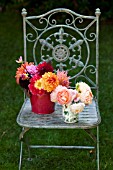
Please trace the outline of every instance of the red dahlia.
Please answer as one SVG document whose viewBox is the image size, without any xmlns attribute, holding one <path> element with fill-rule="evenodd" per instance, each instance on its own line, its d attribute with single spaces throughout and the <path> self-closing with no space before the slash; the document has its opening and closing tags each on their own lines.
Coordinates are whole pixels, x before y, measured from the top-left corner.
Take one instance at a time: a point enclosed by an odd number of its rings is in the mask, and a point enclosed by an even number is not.
<svg viewBox="0 0 113 170">
<path fill-rule="evenodd" d="M 44 74 L 46 73 L 44 72 L 53 72 L 53 66 L 52 68 L 51 64 L 48 63 L 44 61 L 44 62 L 39 64 L 36 69 L 37 69 L 38 73 L 37 74 L 41 76 Z"/>
<path fill-rule="evenodd" d="M 40 79 L 42 77 L 38 75 L 36 75 L 31 78 L 29 86 L 28 86 L 31 93 L 34 95 L 40 94 L 40 95 L 45 93 L 45 90 L 36 88 L 35 85 L 36 81 Z"/>
</svg>

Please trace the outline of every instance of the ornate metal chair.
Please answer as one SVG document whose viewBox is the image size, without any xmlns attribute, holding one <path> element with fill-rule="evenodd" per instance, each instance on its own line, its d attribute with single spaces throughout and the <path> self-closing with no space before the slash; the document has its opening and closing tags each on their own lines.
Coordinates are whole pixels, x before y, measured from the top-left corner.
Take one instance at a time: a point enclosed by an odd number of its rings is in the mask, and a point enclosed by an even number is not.
<svg viewBox="0 0 113 170">
<path fill-rule="evenodd" d="M 32 128 L 57 129 L 80 129 L 85 130 L 94 141 L 96 141 L 96 146 L 55 146 L 51 145 L 47 146 L 43 145 L 28 145 L 28 149 L 33 148 L 53 148 L 88 149 L 96 149 L 97 161 L 97 170 L 99 170 L 99 125 L 101 121 L 99 112 L 98 99 L 98 91 L 99 87 L 98 82 L 98 70 L 99 60 L 98 62 L 99 54 L 99 23 L 100 9 L 96 9 L 95 14 L 97 16 L 86 16 L 78 14 L 68 9 L 59 8 L 50 11 L 42 15 L 36 16 L 26 16 L 27 14 L 26 8 L 22 10 L 23 21 L 24 43 L 24 60 L 27 61 L 30 59 L 26 56 L 33 56 L 34 63 L 37 64 L 42 60 L 51 61 L 56 69 L 67 70 L 71 80 L 73 81 L 72 86 L 78 81 L 82 80 L 86 82 L 90 85 L 95 96 L 93 100 L 92 104 L 85 107 L 84 111 L 79 114 L 79 121 L 76 123 L 68 124 L 63 122 L 62 117 L 62 113 L 61 107 L 57 105 L 54 113 L 45 115 L 41 115 L 35 114 L 31 112 L 31 107 L 29 98 L 26 97 L 22 107 L 17 118 L 17 123 L 22 127 L 22 131 L 20 135 L 21 144 L 20 153 L 19 170 L 21 169 L 22 160 L 23 142 L 24 134 Z M 97 131 L 96 137 L 89 131 L 94 127 Z"/>
</svg>

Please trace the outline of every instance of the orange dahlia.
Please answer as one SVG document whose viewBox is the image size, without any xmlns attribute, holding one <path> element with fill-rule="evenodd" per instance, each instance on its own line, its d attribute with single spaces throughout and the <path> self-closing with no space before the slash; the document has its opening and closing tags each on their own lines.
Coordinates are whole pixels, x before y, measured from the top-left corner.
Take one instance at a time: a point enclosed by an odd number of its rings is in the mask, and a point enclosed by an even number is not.
<svg viewBox="0 0 113 170">
<path fill-rule="evenodd" d="M 29 79 L 28 75 L 27 77 L 27 72 L 26 67 L 34 64 L 30 62 L 30 63 L 27 62 L 23 64 L 18 68 L 17 67 L 16 76 L 15 76 L 17 84 L 19 84 L 19 83 L 20 78 L 24 79 L 22 80 Z"/>
<path fill-rule="evenodd" d="M 57 75 L 54 74 L 56 73 L 49 72 L 47 74 L 46 72 L 43 76 L 42 74 L 42 85 L 45 91 L 46 90 L 48 92 L 50 92 L 54 90 L 59 84 L 59 81 Z"/>
</svg>

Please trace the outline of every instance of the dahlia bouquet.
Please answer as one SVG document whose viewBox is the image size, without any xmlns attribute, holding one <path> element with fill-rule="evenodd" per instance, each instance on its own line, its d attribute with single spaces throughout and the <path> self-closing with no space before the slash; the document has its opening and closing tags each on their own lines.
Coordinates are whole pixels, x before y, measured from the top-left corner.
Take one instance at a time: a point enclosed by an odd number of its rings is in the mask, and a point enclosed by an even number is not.
<svg viewBox="0 0 113 170">
<path fill-rule="evenodd" d="M 57 103 L 63 106 L 71 108 L 70 109 L 70 110 L 73 114 L 77 114 L 83 111 L 85 105 L 91 104 L 93 97 L 93 95 L 90 86 L 84 82 L 80 82 L 76 83 L 75 88 L 76 89 L 71 89 L 70 86 L 69 78 L 66 71 L 62 71 L 58 70 L 56 71 L 58 72 L 54 73 L 54 69 L 51 64 L 46 62 L 47 61 L 42 62 L 35 66 L 33 62 L 27 63 L 29 62 L 23 62 L 21 55 L 19 59 L 20 60 L 16 60 L 17 63 L 21 65 L 17 68 L 15 79 L 16 78 L 17 85 L 18 84 L 28 92 L 29 92 L 30 95 L 42 95 L 48 93 L 50 94 L 50 98 L 51 102 Z"/>
<path fill-rule="evenodd" d="M 58 85 L 63 85 L 61 86 L 69 87 L 69 77 L 67 77 L 67 72 L 58 70 L 56 75 L 53 71 L 55 71 L 54 70 L 51 64 L 44 61 L 44 62 L 38 64 L 37 66 L 32 62 L 29 63 L 27 62 L 24 63 L 21 56 L 20 56 L 19 60 L 17 60 L 15 61 L 19 64 L 21 64 L 19 68 L 18 66 L 16 73 L 16 76 L 15 76 L 17 84 L 18 84 L 22 87 L 30 92 L 30 94 L 36 95 L 38 94 L 40 95 L 44 93 L 49 92 L 51 93 Z"/>
</svg>

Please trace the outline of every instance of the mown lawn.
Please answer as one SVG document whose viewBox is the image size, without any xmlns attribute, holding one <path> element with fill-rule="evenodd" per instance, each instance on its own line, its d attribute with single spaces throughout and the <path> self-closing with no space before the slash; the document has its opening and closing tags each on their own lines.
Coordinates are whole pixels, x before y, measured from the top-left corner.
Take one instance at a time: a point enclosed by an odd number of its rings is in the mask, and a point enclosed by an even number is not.
<svg viewBox="0 0 113 170">
<path fill-rule="evenodd" d="M 23 99 L 23 93 L 21 89 L 15 82 L 15 78 L 14 78 L 17 65 L 16 66 L 15 60 L 21 55 L 23 55 L 22 23 L 21 15 L 17 11 L 8 12 L 0 13 L 0 87 L 1 91 L 0 104 L 0 170 L 14 170 L 18 169 L 19 153 L 19 148 L 20 144 L 18 138 L 21 128 L 17 125 L 16 120 L 17 115 L 22 103 Z M 100 26 L 100 67 L 99 71 L 100 95 L 99 101 L 102 120 L 100 127 L 100 162 L 101 170 L 113 170 L 113 98 L 113 35 L 113 23 L 101 21 Z M 94 160 L 95 154 L 90 154 L 89 151 L 75 150 L 61 150 L 49 149 L 45 150 L 41 149 L 39 151 L 33 152 L 34 161 L 29 163 L 26 159 L 27 157 L 27 150 L 25 150 L 24 155 L 23 166 L 23 170 L 29 169 L 32 170 L 96 170 L 95 158 Z M 45 130 L 39 130 L 38 135 L 33 129 L 29 135 L 33 138 L 37 136 L 37 139 L 33 139 L 34 142 L 36 140 L 40 143 L 59 144 L 65 145 L 74 145 L 74 143 L 78 143 L 85 135 L 84 133 L 80 133 L 73 130 L 51 130 L 48 132 Z M 90 141 L 88 142 L 84 137 L 84 143 L 86 144 L 92 142 Z M 36 153 L 37 152 L 37 160 L 36 157 Z"/>
</svg>

